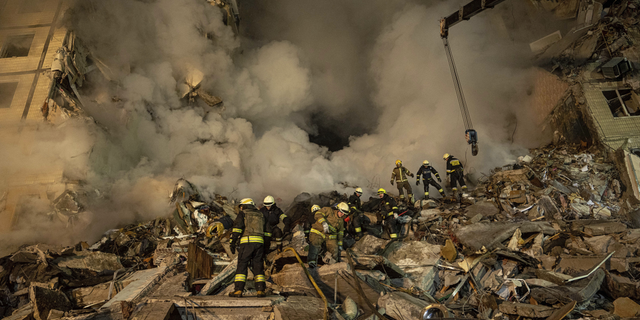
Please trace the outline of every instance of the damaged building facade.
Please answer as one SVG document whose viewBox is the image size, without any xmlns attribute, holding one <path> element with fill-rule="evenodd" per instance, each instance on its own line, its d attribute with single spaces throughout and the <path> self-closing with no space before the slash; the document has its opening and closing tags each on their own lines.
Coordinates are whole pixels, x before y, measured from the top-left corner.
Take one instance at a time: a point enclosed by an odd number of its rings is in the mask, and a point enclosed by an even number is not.
<svg viewBox="0 0 640 320">
<path fill-rule="evenodd" d="M 320 194 L 301 193 L 282 210 L 294 222 L 283 238 L 284 251 L 273 243 L 266 258 L 267 297 L 258 298 L 252 273 L 248 275 L 244 298 L 230 298 L 239 257 L 230 250 L 229 239 L 238 210 L 238 200 L 230 195 L 205 196 L 194 183 L 179 178 L 167 200 L 167 212 L 162 217 L 106 230 L 98 241 L 65 247 L 45 244 L 25 245 L 0 259 L 0 316 L 4 319 L 416 319 L 459 318 L 490 319 L 615 319 L 640 317 L 640 114 L 638 56 L 640 7 L 639 1 L 531 1 L 533 7 L 576 23 L 565 35 L 559 31 L 531 44 L 539 66 L 533 100 L 542 124 L 554 130 L 554 143 L 533 150 L 481 177 L 467 176 L 474 187 L 459 200 L 449 197 L 417 201 L 400 207 L 401 240 L 393 241 L 380 223 L 380 202 L 373 187 L 363 188 L 363 237 L 358 240 L 347 234 L 340 262 L 322 254 L 318 268 L 309 269 L 306 261 L 309 249 L 305 226 L 313 206 L 330 207 L 347 200 L 349 195 L 334 191 Z M 83 112 L 81 91 L 85 72 L 99 72 L 108 79 L 109 67 L 98 61 L 71 31 L 54 26 L 68 3 L 54 0 L 43 1 L 39 12 L 25 12 L 22 0 L 8 0 L 0 3 L 0 114 L 0 139 L 7 135 L 1 130 L 15 130 L 44 122 L 58 126 L 70 117 L 90 117 Z M 26 196 L 50 201 L 51 215 L 72 225 L 95 195 L 76 188 L 78 177 L 66 177 L 64 168 L 52 166 L 44 172 L 10 178 L 7 190 L 0 190 L 0 233 L 19 225 Z M 200 98 L 213 112 L 223 112 L 222 99 L 201 89 L 202 73 L 194 69 L 177 87 L 178 96 L 191 104 Z M 208 1 L 224 10 L 227 26 L 239 28 L 236 2 Z"/>
</svg>

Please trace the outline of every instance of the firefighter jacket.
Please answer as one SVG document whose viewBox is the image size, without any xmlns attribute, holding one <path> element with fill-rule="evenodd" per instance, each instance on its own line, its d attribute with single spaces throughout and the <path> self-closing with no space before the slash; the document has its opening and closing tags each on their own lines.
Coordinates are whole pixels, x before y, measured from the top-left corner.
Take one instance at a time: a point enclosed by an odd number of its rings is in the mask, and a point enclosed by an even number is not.
<svg viewBox="0 0 640 320">
<path fill-rule="evenodd" d="M 398 209 L 397 204 L 395 199 L 387 194 L 385 194 L 381 200 L 382 200 L 380 204 L 380 209 L 382 213 L 383 219 L 386 219 L 385 220 L 389 217 L 394 215 L 394 213 L 398 213 Z"/>
<path fill-rule="evenodd" d="M 338 241 L 338 245 L 341 246 L 342 244 L 344 233 L 344 220 L 337 215 L 338 210 L 330 207 L 324 207 L 316 212 L 314 217 L 315 221 L 311 228 L 311 232 L 319 235 L 325 240 L 332 240 L 336 239 Z M 325 222 L 327 223 L 329 227 L 329 233 L 325 234 L 324 229 L 322 223 Z"/>
<path fill-rule="evenodd" d="M 403 166 L 401 166 L 393 169 L 391 179 L 393 182 L 394 178 L 396 182 L 403 182 L 408 180 L 406 176 L 412 176 L 414 175 L 409 172 L 410 171 Z"/>
<path fill-rule="evenodd" d="M 361 213 L 362 211 L 362 203 L 359 196 L 355 193 L 349 197 L 348 200 L 348 204 L 350 208 L 350 210 L 354 213 Z"/>
<path fill-rule="evenodd" d="M 263 213 L 266 225 L 265 228 L 265 237 L 271 237 L 273 230 L 278 224 L 281 220 L 285 225 L 285 231 L 289 229 L 291 219 L 274 203 L 269 210 L 265 205 L 259 210 Z"/>
<path fill-rule="evenodd" d="M 246 206 L 245 209 L 241 210 L 237 216 L 233 226 L 231 240 L 230 242 L 235 245 L 246 243 L 264 243 L 263 235 L 264 237 L 265 223 L 264 214 L 258 210 L 255 206 Z"/>
<path fill-rule="evenodd" d="M 450 156 L 447 160 L 446 164 L 447 168 L 447 174 L 451 174 L 455 172 L 461 172 L 463 171 L 463 167 L 460 161 L 456 158 L 452 156 Z"/>
<path fill-rule="evenodd" d="M 419 181 L 421 175 L 424 180 L 428 180 L 431 179 L 431 174 L 433 173 L 437 179 L 438 177 L 439 179 L 439 173 L 430 165 L 426 165 L 428 166 L 422 165 L 419 169 L 417 173 L 417 180 Z"/>
</svg>

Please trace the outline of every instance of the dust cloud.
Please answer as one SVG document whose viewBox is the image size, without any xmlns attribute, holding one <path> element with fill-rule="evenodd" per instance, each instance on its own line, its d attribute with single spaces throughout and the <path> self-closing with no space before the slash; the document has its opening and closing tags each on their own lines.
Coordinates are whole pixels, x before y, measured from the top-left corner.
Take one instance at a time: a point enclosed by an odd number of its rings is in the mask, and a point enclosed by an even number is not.
<svg viewBox="0 0 640 320">
<path fill-rule="evenodd" d="M 473 158 L 464 138 L 464 130 L 439 31 L 438 19 L 456 10 L 463 1 L 273 1 L 257 3 L 240 0 L 241 19 L 239 36 L 222 23 L 222 11 L 204 1 L 186 0 L 125 1 L 113 0 L 85 0 L 76 2 L 66 13 L 63 21 L 109 69 L 110 80 L 98 72 L 91 72 L 81 92 L 86 112 L 96 121 L 76 126 L 87 133 L 71 135 L 53 134 L 48 153 L 81 145 L 88 150 L 83 164 L 74 164 L 86 187 L 100 194 L 89 207 L 93 220 L 71 238 L 94 241 L 105 229 L 169 214 L 168 195 L 176 179 L 183 177 L 196 184 L 208 198 L 217 193 L 234 198 L 253 197 L 259 204 L 267 193 L 281 199 L 283 208 L 300 192 L 353 191 L 344 185 L 365 187 L 365 199 L 382 186 L 394 194 L 395 190 L 388 182 L 396 158 L 414 172 L 426 158 L 444 175 L 443 153 L 451 153 L 465 162 L 467 170 L 478 174 L 508 162 L 548 139 L 531 119 L 528 102 L 532 84 L 530 56 L 527 44 L 495 32 L 500 11 L 488 11 L 451 29 L 450 40 L 480 144 L 480 155 Z M 195 69 L 203 73 L 201 89 L 223 98 L 225 111 L 210 108 L 197 98 L 192 104 L 180 98 L 176 89 Z M 309 141 L 309 135 L 318 134 L 320 127 L 331 130 L 350 144 L 335 152 Z M 23 166 L 42 169 L 43 164 L 30 158 L 23 163 L 11 154 L 4 170 L 21 171 Z M 57 158 L 66 165 L 73 162 L 66 156 Z M 20 241 L 43 239 L 20 235 Z"/>
</svg>

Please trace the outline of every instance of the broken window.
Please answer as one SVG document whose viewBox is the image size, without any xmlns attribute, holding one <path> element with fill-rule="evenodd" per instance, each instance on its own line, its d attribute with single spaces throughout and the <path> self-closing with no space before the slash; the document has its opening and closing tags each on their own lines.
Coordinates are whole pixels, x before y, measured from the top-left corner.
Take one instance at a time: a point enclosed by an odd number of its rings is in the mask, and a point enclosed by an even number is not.
<svg viewBox="0 0 640 320">
<path fill-rule="evenodd" d="M 17 88 L 18 84 L 17 82 L 12 82 L 10 83 L 0 83 L 0 109 L 5 108 L 10 108 L 15 92 Z"/>
<path fill-rule="evenodd" d="M 0 58 L 23 57 L 28 56 L 33 39 L 35 34 L 28 34 L 26 35 L 22 35 L 10 36 L 6 39 L 2 48 L 0 51 Z"/>
<path fill-rule="evenodd" d="M 640 115 L 640 102 L 637 95 L 633 90 L 629 89 L 616 89 L 610 90 L 603 91 L 603 94 L 607 100 L 610 109 L 613 116 L 615 117 L 636 116 Z"/>
<path fill-rule="evenodd" d="M 42 8 L 43 0 L 21 0 L 20 2 L 20 6 L 18 12 L 19 14 L 34 13 L 38 13 L 43 11 Z"/>
</svg>

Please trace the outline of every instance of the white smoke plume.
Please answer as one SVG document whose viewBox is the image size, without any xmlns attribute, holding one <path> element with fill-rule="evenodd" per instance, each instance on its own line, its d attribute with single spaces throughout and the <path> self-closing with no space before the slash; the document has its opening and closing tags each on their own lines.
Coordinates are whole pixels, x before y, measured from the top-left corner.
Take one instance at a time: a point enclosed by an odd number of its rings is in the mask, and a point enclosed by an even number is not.
<svg viewBox="0 0 640 320">
<path fill-rule="evenodd" d="M 444 175 L 443 153 L 451 153 L 466 162 L 466 169 L 480 173 L 514 159 L 545 139 L 536 124 L 529 120 L 528 94 L 531 90 L 531 65 L 526 43 L 496 34 L 492 22 L 501 12 L 486 12 L 451 29 L 450 40 L 472 117 L 480 139 L 480 155 L 473 158 L 464 138 L 464 130 L 439 31 L 438 19 L 456 10 L 463 1 L 347 1 L 273 1 L 258 3 L 241 1 L 241 32 L 237 36 L 222 21 L 221 10 L 201 0 L 158 0 L 152 1 L 84 0 L 76 2 L 64 17 L 68 27 L 74 30 L 96 57 L 108 65 L 113 77 L 110 82 L 97 72 L 92 73 L 81 92 L 86 110 L 100 126 L 85 125 L 92 147 L 87 162 L 81 167 L 86 183 L 104 195 L 92 209 L 95 222 L 79 236 L 92 241 L 107 228 L 169 214 L 167 198 L 174 181 L 182 176 L 194 183 L 207 195 L 220 194 L 234 198 L 253 197 L 259 204 L 267 193 L 283 200 L 282 208 L 300 192 L 353 191 L 343 184 L 366 187 L 365 199 L 379 186 L 395 192 L 388 182 L 396 158 L 414 172 L 426 158 Z M 225 112 L 207 112 L 202 101 L 193 106 L 180 99 L 176 89 L 194 68 L 204 73 L 202 88 L 224 99 Z M 349 145 L 336 152 L 310 141 L 309 135 L 323 134 L 322 128 L 331 130 L 340 138 L 348 139 Z M 78 143 L 76 136 L 61 137 L 55 143 L 72 146 Z"/>
</svg>

